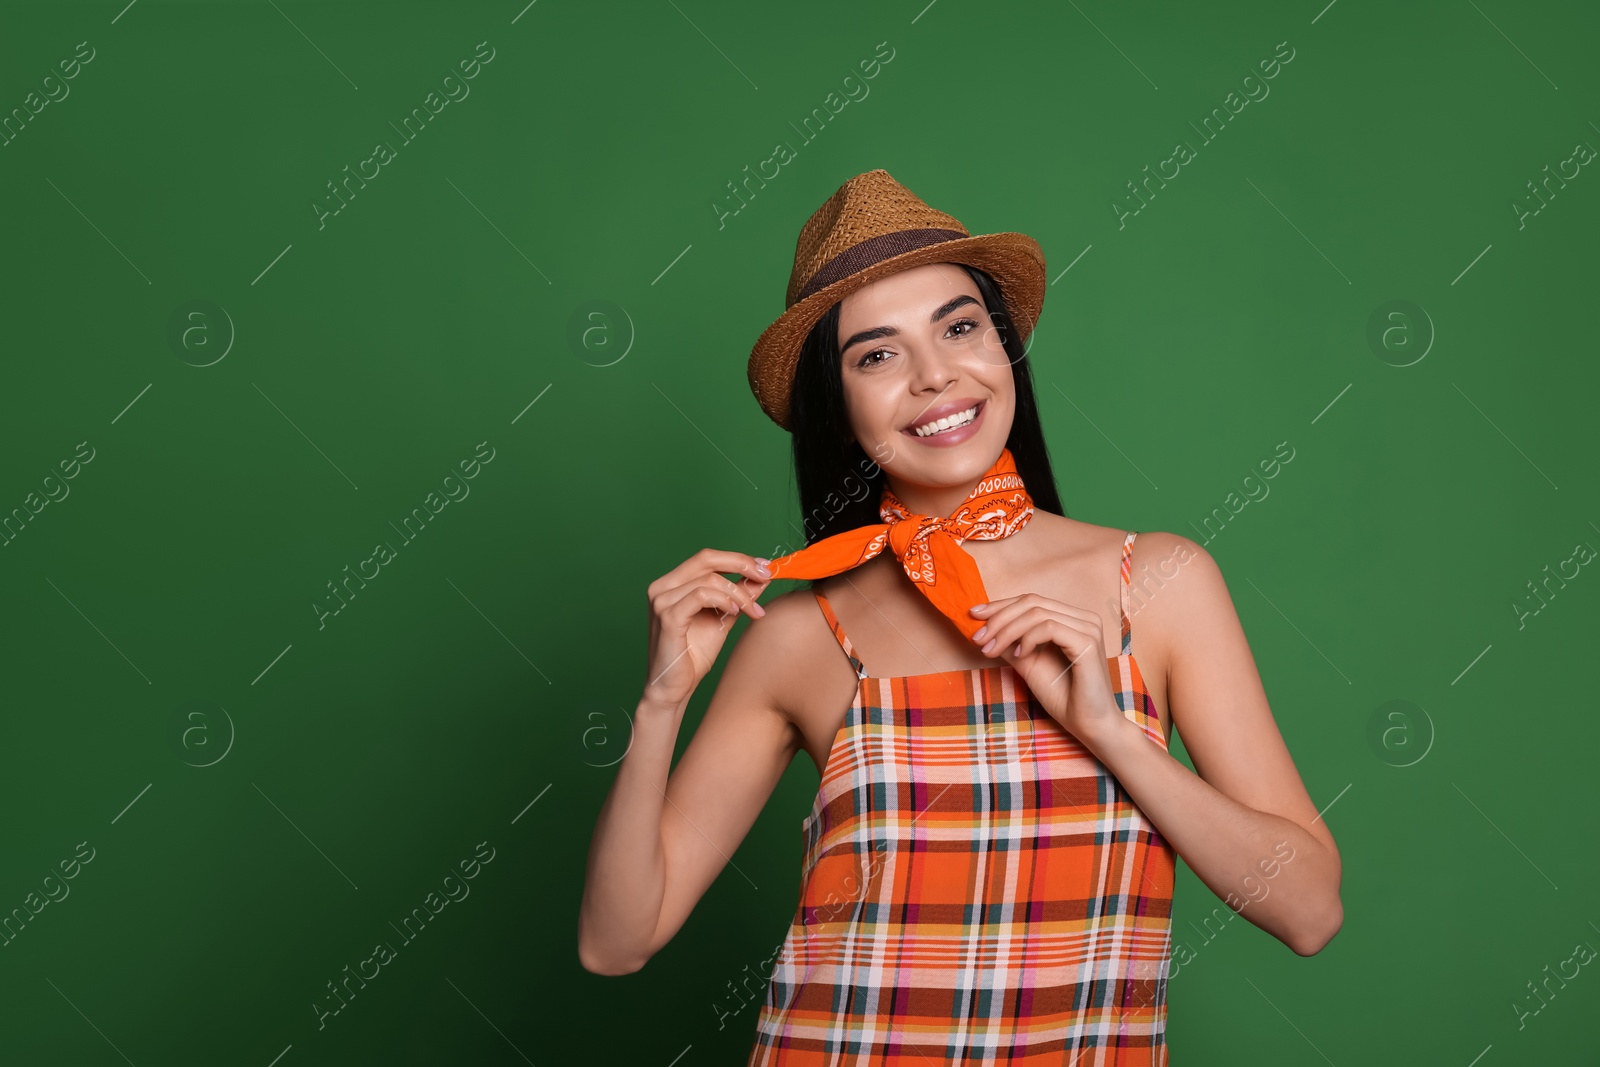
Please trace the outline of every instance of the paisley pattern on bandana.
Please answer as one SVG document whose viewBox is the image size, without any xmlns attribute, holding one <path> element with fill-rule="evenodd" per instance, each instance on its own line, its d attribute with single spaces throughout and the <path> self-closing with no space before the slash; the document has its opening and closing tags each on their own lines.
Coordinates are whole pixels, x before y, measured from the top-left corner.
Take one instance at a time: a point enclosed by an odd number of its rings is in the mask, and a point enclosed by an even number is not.
<svg viewBox="0 0 1600 1067">
<path fill-rule="evenodd" d="M 984 622 L 971 616 L 970 607 L 989 600 L 975 562 L 961 544 L 965 540 L 993 540 L 1010 536 L 1023 528 L 1033 515 L 1032 499 L 1021 478 L 1009 449 L 1005 449 L 953 514 L 943 517 L 915 514 L 885 485 L 878 510 L 883 522 L 832 535 L 794 553 L 772 560 L 769 566 L 773 578 L 820 578 L 847 571 L 879 555 L 887 545 L 901 562 L 908 577 L 921 592 L 969 638 Z"/>
</svg>

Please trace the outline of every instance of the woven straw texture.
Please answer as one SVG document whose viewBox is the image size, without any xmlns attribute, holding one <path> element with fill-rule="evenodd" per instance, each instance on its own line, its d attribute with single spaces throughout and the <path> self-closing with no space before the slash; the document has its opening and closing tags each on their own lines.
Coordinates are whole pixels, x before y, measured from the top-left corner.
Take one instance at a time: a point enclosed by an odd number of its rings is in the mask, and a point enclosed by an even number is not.
<svg viewBox="0 0 1600 1067">
<path fill-rule="evenodd" d="M 1029 337 L 1041 313 L 1046 284 L 1045 258 L 1037 241 L 1021 233 L 1004 233 L 974 236 L 954 217 L 930 207 L 881 168 L 850 178 L 810 217 L 798 237 L 784 313 L 761 334 L 750 355 L 747 372 L 751 389 L 761 407 L 779 426 L 789 430 L 789 395 L 798 354 L 807 334 L 828 308 L 868 282 L 906 268 L 940 262 L 964 263 L 987 271 L 998 283 L 1023 341 Z"/>
</svg>

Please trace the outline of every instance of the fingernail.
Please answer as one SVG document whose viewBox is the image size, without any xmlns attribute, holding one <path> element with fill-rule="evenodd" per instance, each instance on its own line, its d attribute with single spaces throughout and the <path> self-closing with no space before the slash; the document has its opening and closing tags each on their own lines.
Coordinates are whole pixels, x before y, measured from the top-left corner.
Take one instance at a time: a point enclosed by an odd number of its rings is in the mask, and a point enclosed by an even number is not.
<svg viewBox="0 0 1600 1067">
<path fill-rule="evenodd" d="M 985 625 L 981 627 L 974 633 L 973 638 L 975 640 L 981 639 L 986 632 L 987 626 Z"/>
<path fill-rule="evenodd" d="M 765 609 L 758 603 L 753 603 L 752 608 L 757 617 L 763 617 L 766 613 Z"/>
<path fill-rule="evenodd" d="M 996 639 L 992 639 L 983 646 L 982 651 L 985 653 L 992 651 L 996 643 Z"/>
<path fill-rule="evenodd" d="M 970 609 L 972 613 L 980 613 L 987 610 L 989 606 L 987 603 L 975 605 Z"/>
<path fill-rule="evenodd" d="M 756 569 L 757 574 L 761 577 L 766 578 L 771 576 L 771 571 L 768 565 L 770 561 L 758 559 Z"/>
</svg>

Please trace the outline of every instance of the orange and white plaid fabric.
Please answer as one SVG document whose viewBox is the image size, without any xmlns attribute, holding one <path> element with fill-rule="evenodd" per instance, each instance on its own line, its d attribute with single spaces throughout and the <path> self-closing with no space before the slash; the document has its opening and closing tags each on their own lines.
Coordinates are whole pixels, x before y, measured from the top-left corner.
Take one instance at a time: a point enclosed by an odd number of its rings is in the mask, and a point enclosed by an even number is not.
<svg viewBox="0 0 1600 1067">
<path fill-rule="evenodd" d="M 868 675 L 824 596 L 816 600 L 860 679 L 858 693 L 833 741 L 816 799 L 801 827 L 804 845 L 800 898 L 759 1013 L 749 1065 L 877 1065 L 978 1064 L 1166 1067 L 1166 998 L 1175 853 L 1102 764 L 1040 707 L 1010 664 L 893 678 Z M 1167 746 L 1162 727 L 1131 650 L 1130 555 L 1135 533 L 1129 533 L 1122 549 L 1122 648 L 1108 662 L 1118 705 L 1158 745 Z"/>
</svg>

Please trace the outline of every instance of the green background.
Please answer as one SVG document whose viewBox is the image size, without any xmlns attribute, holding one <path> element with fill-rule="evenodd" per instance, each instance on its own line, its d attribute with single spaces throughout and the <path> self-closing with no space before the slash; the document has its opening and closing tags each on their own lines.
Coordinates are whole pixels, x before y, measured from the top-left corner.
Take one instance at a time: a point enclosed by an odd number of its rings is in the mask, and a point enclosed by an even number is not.
<svg viewBox="0 0 1600 1067">
<path fill-rule="evenodd" d="M 6 353 L 0 373 L 0 514 L 23 508 L 0 549 L 6 681 L 0 912 L 22 907 L 83 841 L 94 858 L 0 950 L 0 1063 L 743 1063 L 759 1004 L 732 999 L 729 986 L 772 953 L 797 902 L 800 831 L 818 776 L 799 758 L 685 928 L 638 974 L 601 978 L 579 967 L 575 927 L 589 838 L 644 679 L 646 584 L 704 545 L 768 555 L 798 520 L 786 435 L 761 414 L 744 380 L 749 345 L 780 309 L 798 227 L 849 176 L 879 166 L 976 232 L 1023 230 L 1046 249 L 1051 286 L 1031 352 L 1065 508 L 1090 523 L 1190 534 L 1284 440 L 1296 457 L 1206 544 L 1226 575 L 1284 737 L 1343 851 L 1345 927 L 1320 955 L 1303 959 L 1246 921 L 1202 934 L 1220 901 L 1182 866 L 1173 935 L 1196 955 L 1168 985 L 1175 1064 L 1596 1063 L 1592 966 L 1538 1003 L 1527 988 L 1599 935 L 1594 701 L 1579 669 L 1595 644 L 1600 578 L 1587 566 L 1537 604 L 1528 585 L 1599 542 L 1593 364 L 1600 178 L 1588 164 L 1535 215 L 1528 184 L 1599 138 L 1593 8 L 1575 3 L 1235 4 L 728 4 L 174 2 L 8 4 L 0 15 L 0 111 L 10 115 L 86 40 L 95 57 L 0 148 Z M 494 857 L 341 1013 L 319 1022 L 313 1005 L 480 846 Z M 483 42 L 494 58 L 407 144 L 392 129 Z M 894 58 L 808 143 L 793 131 L 882 41 Z M 1295 55 L 1210 142 L 1194 128 L 1280 48 Z M 396 154 L 335 216 L 312 207 L 382 139 Z M 712 207 L 783 140 L 796 156 L 733 217 Z M 1181 140 L 1196 156 L 1135 215 L 1127 187 Z M 328 585 L 387 539 L 396 556 L 334 616 Z M 449 486 L 465 486 L 410 542 L 391 526 Z M 493 458 L 469 482 L 445 481 L 484 441 Z M 1395 300 L 1410 307 L 1375 346 L 1370 325 Z M 689 707 L 680 752 L 710 695 L 714 674 Z M 93 460 L 48 483 L 84 441 Z"/>
</svg>

